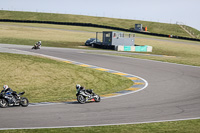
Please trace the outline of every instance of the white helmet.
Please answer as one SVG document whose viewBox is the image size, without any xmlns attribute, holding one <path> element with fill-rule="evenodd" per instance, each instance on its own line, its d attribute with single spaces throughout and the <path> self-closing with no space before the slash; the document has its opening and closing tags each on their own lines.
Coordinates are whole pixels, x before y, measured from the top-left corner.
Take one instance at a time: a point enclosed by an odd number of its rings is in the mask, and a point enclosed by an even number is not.
<svg viewBox="0 0 200 133">
<path fill-rule="evenodd" d="M 3 88 L 5 90 L 9 89 L 8 88 L 8 85 L 4 85 Z"/>
<path fill-rule="evenodd" d="M 79 84 L 78 84 L 76 85 L 76 89 L 78 89 L 82 86 Z"/>
<path fill-rule="evenodd" d="M 41 43 L 41 41 L 38 42 Z"/>
</svg>

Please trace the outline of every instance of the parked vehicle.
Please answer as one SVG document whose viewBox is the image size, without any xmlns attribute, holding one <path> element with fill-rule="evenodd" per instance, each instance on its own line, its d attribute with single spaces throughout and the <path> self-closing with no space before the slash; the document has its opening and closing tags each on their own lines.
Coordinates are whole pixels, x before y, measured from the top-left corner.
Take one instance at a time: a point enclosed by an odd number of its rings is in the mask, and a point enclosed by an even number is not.
<svg viewBox="0 0 200 133">
<path fill-rule="evenodd" d="M 0 106 L 1 108 L 5 108 L 9 106 L 14 106 L 18 105 L 19 106 L 21 105 L 23 107 L 27 107 L 29 104 L 29 102 L 27 98 L 23 97 L 20 97 L 26 92 L 22 92 L 18 94 L 15 92 L 16 93 L 16 97 L 10 93 L 1 92 L 0 95 Z"/>
<path fill-rule="evenodd" d="M 95 94 L 92 90 L 81 90 L 81 89 L 76 93 L 77 99 L 77 101 L 82 104 L 86 103 L 87 101 L 92 100 L 90 101 L 100 102 L 101 99 L 99 95 Z"/>
<path fill-rule="evenodd" d="M 85 42 L 85 46 L 92 46 L 92 44 L 94 44 L 98 42 L 102 42 L 101 41 L 95 38 L 91 38 L 89 39 Z"/>
</svg>

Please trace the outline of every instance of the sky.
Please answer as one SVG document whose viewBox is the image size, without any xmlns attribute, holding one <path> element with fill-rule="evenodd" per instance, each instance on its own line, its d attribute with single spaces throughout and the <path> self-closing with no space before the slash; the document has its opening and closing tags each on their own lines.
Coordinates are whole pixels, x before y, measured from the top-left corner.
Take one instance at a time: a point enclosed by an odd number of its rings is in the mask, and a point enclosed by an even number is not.
<svg viewBox="0 0 200 133">
<path fill-rule="evenodd" d="M 39 12 L 56 13 L 69 14 L 84 15 L 93 16 L 106 17 L 115 18 L 128 19 L 148 21 L 168 23 L 176 24 L 177 22 L 183 24 L 190 26 L 200 31 L 200 0 L 0 0 L 0 10 L 23 11 Z"/>
</svg>

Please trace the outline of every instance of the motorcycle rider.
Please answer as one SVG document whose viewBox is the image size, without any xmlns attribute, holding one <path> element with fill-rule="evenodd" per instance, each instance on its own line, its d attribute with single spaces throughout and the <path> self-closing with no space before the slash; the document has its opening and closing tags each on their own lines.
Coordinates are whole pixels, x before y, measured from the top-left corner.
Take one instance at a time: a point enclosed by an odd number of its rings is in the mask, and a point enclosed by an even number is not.
<svg viewBox="0 0 200 133">
<path fill-rule="evenodd" d="M 13 99 L 12 99 L 14 103 L 16 100 L 19 100 L 19 97 L 17 96 L 17 92 L 12 90 L 12 89 L 7 86 L 9 85 L 4 85 L 3 87 L 3 91 L 2 89 L 1 94 L 2 92 L 6 94 L 7 95 L 9 95 L 13 97 Z"/>
<path fill-rule="evenodd" d="M 41 41 L 38 41 L 37 44 L 39 46 L 41 46 Z"/>
<path fill-rule="evenodd" d="M 92 94 L 93 92 L 93 90 L 89 89 L 85 89 L 83 85 L 82 87 L 80 84 L 77 84 L 76 87 L 76 89 L 78 93 L 75 95 L 78 96 L 80 91 L 81 90 L 83 90 L 87 95 L 87 93 Z"/>
<path fill-rule="evenodd" d="M 34 46 L 37 48 L 40 48 L 41 44 L 41 41 L 39 41 L 37 42 L 36 43 Z"/>
</svg>

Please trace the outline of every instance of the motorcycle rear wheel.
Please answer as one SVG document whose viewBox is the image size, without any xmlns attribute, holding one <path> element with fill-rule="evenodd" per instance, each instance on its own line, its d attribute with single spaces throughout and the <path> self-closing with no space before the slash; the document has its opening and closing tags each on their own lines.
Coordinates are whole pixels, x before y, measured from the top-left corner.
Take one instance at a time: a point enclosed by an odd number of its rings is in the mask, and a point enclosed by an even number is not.
<svg viewBox="0 0 200 133">
<path fill-rule="evenodd" d="M 0 106 L 1 108 L 5 108 L 8 107 L 8 102 L 4 99 L 0 99 Z"/>
<path fill-rule="evenodd" d="M 78 95 L 77 97 L 77 101 L 82 104 L 84 104 L 86 102 L 86 98 L 82 95 Z"/>
<path fill-rule="evenodd" d="M 20 103 L 21 106 L 23 107 L 27 107 L 29 104 L 29 102 L 27 98 L 23 97 L 22 96 Z"/>
</svg>

